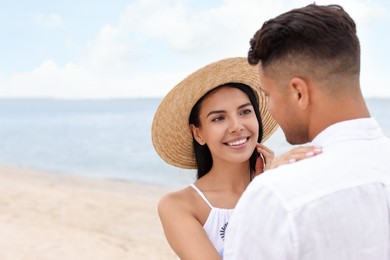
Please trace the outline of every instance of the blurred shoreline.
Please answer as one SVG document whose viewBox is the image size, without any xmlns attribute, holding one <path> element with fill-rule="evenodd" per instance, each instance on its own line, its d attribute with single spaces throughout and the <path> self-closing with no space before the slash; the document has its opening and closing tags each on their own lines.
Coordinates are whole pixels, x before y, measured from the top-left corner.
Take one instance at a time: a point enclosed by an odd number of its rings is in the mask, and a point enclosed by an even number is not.
<svg viewBox="0 0 390 260">
<path fill-rule="evenodd" d="M 73 175 L 113 180 L 121 180 L 139 183 L 155 184 L 161 187 L 172 188 L 181 188 L 195 181 L 196 172 L 177 168 L 167 164 L 158 156 L 153 147 L 151 137 L 151 127 L 154 114 L 161 100 L 156 98 L 134 99 L 80 100 L 28 99 L 14 99 L 8 100 L 0 98 L 0 165 L 6 165 L 46 171 L 68 175 Z M 371 98 L 366 100 L 371 113 L 383 128 L 385 135 L 390 136 L 390 98 Z M 292 148 L 286 141 L 283 133 L 280 129 L 266 141 L 266 145 L 279 155 Z"/>
</svg>

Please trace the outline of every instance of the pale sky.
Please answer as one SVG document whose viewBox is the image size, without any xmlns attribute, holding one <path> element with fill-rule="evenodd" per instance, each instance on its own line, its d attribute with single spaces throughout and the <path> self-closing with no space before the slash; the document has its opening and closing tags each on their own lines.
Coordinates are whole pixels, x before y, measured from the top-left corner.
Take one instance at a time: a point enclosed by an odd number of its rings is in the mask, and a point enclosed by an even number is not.
<svg viewBox="0 0 390 260">
<path fill-rule="evenodd" d="M 94 0 L 68 1 L 32 0 L 8 1 L 0 0 L 1 5 L 0 12 L 0 97 L 99 98 L 161 97 L 191 72 L 211 62 L 227 57 L 246 56 L 249 45 L 249 40 L 265 21 L 293 8 L 302 7 L 314 1 L 292 0 L 211 0 L 207 1 L 193 0 L 120 0 L 110 1 Z M 334 1 L 315 1 L 318 4 L 341 4 L 356 22 L 362 50 L 362 61 L 361 80 L 364 97 L 390 97 L 390 85 L 389 81 L 390 65 L 390 0 L 348 0 Z"/>
</svg>

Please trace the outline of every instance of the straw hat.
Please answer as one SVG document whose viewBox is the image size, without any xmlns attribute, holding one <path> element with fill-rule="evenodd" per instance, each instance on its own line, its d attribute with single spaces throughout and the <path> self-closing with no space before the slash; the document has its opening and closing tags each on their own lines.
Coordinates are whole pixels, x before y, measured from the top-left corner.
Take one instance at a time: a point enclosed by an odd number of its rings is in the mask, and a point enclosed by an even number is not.
<svg viewBox="0 0 390 260">
<path fill-rule="evenodd" d="M 258 97 L 261 116 L 263 124 L 263 143 L 277 128 L 277 124 L 273 117 L 266 111 L 266 99 L 259 87 L 259 79 L 257 67 L 249 65 L 245 57 L 237 57 L 224 59 L 210 64 L 198 70 L 191 74 L 173 88 L 165 97 L 161 102 L 154 116 L 152 127 L 152 140 L 155 150 L 164 161 L 174 166 L 187 169 L 196 169 L 197 167 L 193 147 L 193 140 L 192 133 L 189 126 L 189 118 L 191 110 L 198 100 L 209 91 L 221 85 L 228 83 L 242 83 L 248 85 L 254 90 Z"/>
</svg>

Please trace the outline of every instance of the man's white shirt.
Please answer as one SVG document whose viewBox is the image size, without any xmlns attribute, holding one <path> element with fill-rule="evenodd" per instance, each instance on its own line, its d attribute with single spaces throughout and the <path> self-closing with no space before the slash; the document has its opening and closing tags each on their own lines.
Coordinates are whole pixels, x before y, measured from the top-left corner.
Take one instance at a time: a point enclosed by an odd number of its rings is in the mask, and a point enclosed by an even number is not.
<svg viewBox="0 0 390 260">
<path fill-rule="evenodd" d="M 320 145 L 323 150 L 322 154 L 292 164 L 284 165 L 264 173 L 253 180 L 239 201 L 227 228 L 224 259 L 249 259 L 281 260 L 285 259 L 314 260 L 320 259 L 333 260 L 351 259 L 356 260 L 390 260 L 390 140 L 384 136 L 376 121 L 372 118 L 351 120 L 335 124 L 322 131 L 313 141 L 311 145 Z"/>
</svg>

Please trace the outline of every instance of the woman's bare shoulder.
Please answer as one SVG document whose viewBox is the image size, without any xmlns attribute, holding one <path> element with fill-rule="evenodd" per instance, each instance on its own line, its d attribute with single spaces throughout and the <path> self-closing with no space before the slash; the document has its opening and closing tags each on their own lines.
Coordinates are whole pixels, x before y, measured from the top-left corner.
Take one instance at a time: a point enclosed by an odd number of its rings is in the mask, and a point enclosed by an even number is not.
<svg viewBox="0 0 390 260">
<path fill-rule="evenodd" d="M 161 198 L 158 204 L 158 211 L 165 235 L 169 243 L 178 256 L 182 259 L 220 259 L 213 245 L 207 236 L 203 228 L 203 223 L 210 210 L 197 193 L 191 186 L 178 191 L 168 193 Z"/>
<path fill-rule="evenodd" d="M 165 194 L 159 201 L 158 204 L 158 210 L 160 214 L 164 212 L 164 211 L 173 212 L 171 211 L 178 212 L 186 212 L 191 213 L 194 209 L 194 200 L 197 198 L 194 196 L 194 192 L 193 188 L 189 187 L 176 191 Z"/>
</svg>

